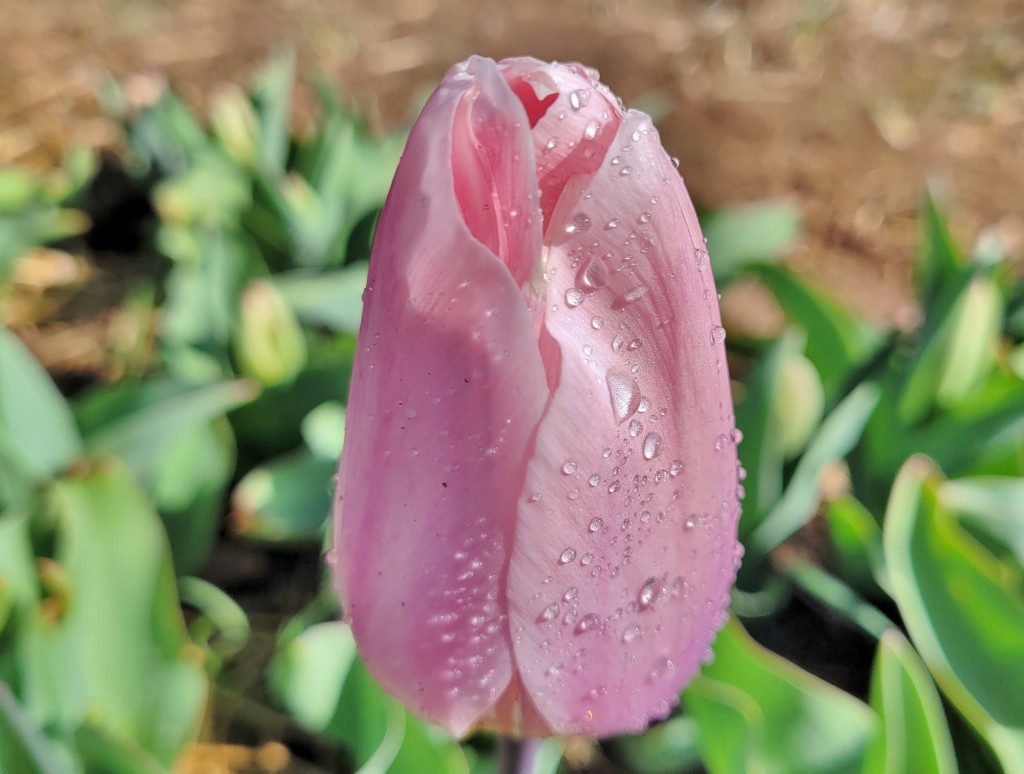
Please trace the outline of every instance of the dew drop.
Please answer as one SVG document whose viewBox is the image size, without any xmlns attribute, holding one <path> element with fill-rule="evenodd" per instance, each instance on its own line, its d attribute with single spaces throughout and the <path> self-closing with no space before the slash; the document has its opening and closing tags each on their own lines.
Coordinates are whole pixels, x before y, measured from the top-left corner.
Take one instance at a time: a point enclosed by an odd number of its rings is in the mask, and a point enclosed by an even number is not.
<svg viewBox="0 0 1024 774">
<path fill-rule="evenodd" d="M 638 219 L 640 223 L 645 224 L 649 223 L 651 219 L 651 214 L 648 212 L 642 212 Z"/>
<path fill-rule="evenodd" d="M 620 481 L 616 480 L 610 484 L 607 491 L 611 494 L 618 492 L 621 487 Z"/>
<path fill-rule="evenodd" d="M 568 307 L 573 308 L 580 306 L 583 302 L 585 297 L 583 291 L 575 287 L 570 287 L 565 294 L 565 302 Z"/>
<path fill-rule="evenodd" d="M 645 581 L 640 590 L 637 597 L 638 606 L 642 609 L 647 609 L 654 603 L 660 590 L 660 582 L 658 578 L 654 577 L 650 577 Z"/>
<path fill-rule="evenodd" d="M 574 460 L 571 459 L 564 462 L 561 469 L 564 475 L 571 475 L 575 474 L 578 470 L 578 463 Z"/>
<path fill-rule="evenodd" d="M 655 432 L 650 432 L 644 439 L 642 451 L 645 459 L 650 460 L 659 456 L 662 450 L 663 440 L 661 435 Z"/>
<path fill-rule="evenodd" d="M 689 531 L 693 529 L 696 525 L 696 520 L 693 514 L 692 514 L 685 519 L 683 527 L 685 531 Z"/>
<path fill-rule="evenodd" d="M 617 370 L 609 370 L 606 376 L 606 383 L 608 388 L 611 405 L 616 422 L 620 424 L 635 414 L 639 406 L 641 397 L 639 386 L 636 381 L 627 374 Z"/>
<path fill-rule="evenodd" d="M 568 234 L 580 234 L 585 233 L 591 229 L 591 219 L 585 213 L 576 213 L 565 229 Z"/>
<path fill-rule="evenodd" d="M 593 355 L 593 348 L 592 346 L 588 344 L 589 345 L 584 345 L 583 350 L 584 355 L 589 356 Z"/>
<path fill-rule="evenodd" d="M 606 447 L 602 452 L 602 457 L 606 459 L 610 457 L 612 453 L 612 449 L 610 447 Z"/>
<path fill-rule="evenodd" d="M 630 421 L 629 428 L 629 433 L 632 438 L 638 437 L 643 430 L 643 424 L 638 420 L 634 419 Z"/>
<path fill-rule="evenodd" d="M 574 501 L 578 499 L 580 495 L 580 491 L 578 488 L 574 488 L 567 493 L 567 498 Z"/>
<path fill-rule="evenodd" d="M 621 221 L 619 218 L 613 218 L 608 221 L 606 225 L 606 229 L 615 229 L 620 225 Z"/>
<path fill-rule="evenodd" d="M 733 443 L 737 444 L 741 443 L 744 437 L 742 431 L 738 428 L 733 428 L 730 432 L 730 436 Z"/>
<path fill-rule="evenodd" d="M 641 635 L 641 630 L 639 626 L 634 624 L 626 627 L 622 635 L 622 642 L 628 644 L 636 640 Z"/>
<path fill-rule="evenodd" d="M 616 310 L 623 309 L 642 298 L 649 292 L 648 286 L 640 285 L 631 289 L 613 301 L 612 308 Z"/>
<path fill-rule="evenodd" d="M 577 282 L 583 291 L 589 293 L 596 292 L 607 285 L 607 271 L 602 263 L 598 261 L 591 260 L 582 268 L 577 277 Z"/>
<path fill-rule="evenodd" d="M 546 144 L 543 149 L 543 153 L 547 154 L 553 150 L 558 146 L 559 142 L 559 138 L 551 138 Z"/>
<path fill-rule="evenodd" d="M 593 329 L 597 330 L 603 328 L 603 319 L 599 317 L 593 317 L 591 321 L 591 325 Z"/>
<path fill-rule="evenodd" d="M 677 157 L 671 157 L 671 162 L 676 169 L 678 170 L 680 165 L 680 159 Z"/>
<path fill-rule="evenodd" d="M 726 435 L 721 434 L 716 437 L 714 444 L 714 449 L 717 451 L 721 451 L 727 443 Z"/>
<path fill-rule="evenodd" d="M 594 517 L 589 523 L 588 528 L 589 532 L 594 533 L 599 532 L 604 525 L 603 519 L 600 517 Z"/>
<path fill-rule="evenodd" d="M 596 629 L 600 623 L 600 617 L 594 613 L 588 613 L 581 618 L 575 629 L 576 634 L 581 634 Z"/>
<path fill-rule="evenodd" d="M 538 623 L 548 622 L 554 620 L 558 615 L 560 611 L 559 605 L 556 603 L 551 603 L 542 610 L 537 619 Z"/>
<path fill-rule="evenodd" d="M 570 586 L 566 591 L 563 596 L 563 601 L 571 603 L 571 602 L 575 602 L 578 598 L 578 589 L 574 586 Z"/>
<path fill-rule="evenodd" d="M 590 121 L 587 125 L 584 131 L 584 137 L 589 140 L 595 139 L 600 129 L 600 124 L 596 121 Z"/>
<path fill-rule="evenodd" d="M 672 477 L 676 477 L 683 472 L 684 466 L 681 460 L 676 459 L 671 462 L 669 469 L 669 475 Z"/>
<path fill-rule="evenodd" d="M 584 553 L 582 556 L 580 561 L 581 565 L 586 566 L 590 565 L 593 561 L 593 555 L 590 553 Z"/>
<path fill-rule="evenodd" d="M 575 549 L 570 547 L 565 549 L 561 554 L 558 561 L 562 566 L 571 562 L 575 559 L 577 554 Z"/>
<path fill-rule="evenodd" d="M 726 338 L 726 330 L 721 326 L 714 326 L 711 331 L 711 339 L 714 344 L 718 344 L 724 342 Z"/>
<path fill-rule="evenodd" d="M 590 100 L 590 89 L 577 89 L 570 92 L 569 99 L 571 108 L 577 111 L 586 106 Z"/>
<path fill-rule="evenodd" d="M 594 487 L 598 486 L 601 481 L 600 475 L 595 473 L 589 477 L 588 482 L 589 486 Z"/>
<path fill-rule="evenodd" d="M 636 338 L 629 342 L 628 347 L 629 351 L 634 351 L 638 349 L 642 346 L 642 339 Z"/>
<path fill-rule="evenodd" d="M 620 171 L 620 176 L 629 176 L 632 172 L 632 167 L 628 166 L 624 166 Z"/>
<path fill-rule="evenodd" d="M 535 492 L 528 497 L 528 502 L 533 503 L 540 501 L 543 497 L 542 493 L 538 492 Z"/>
<path fill-rule="evenodd" d="M 645 413 L 649 411 L 651 407 L 651 403 L 650 399 L 646 397 L 642 397 L 639 404 L 638 409 L 638 413 Z"/>
<path fill-rule="evenodd" d="M 619 333 L 613 338 L 612 345 L 613 351 L 617 352 L 621 351 L 626 342 L 626 338 L 623 334 Z"/>
</svg>

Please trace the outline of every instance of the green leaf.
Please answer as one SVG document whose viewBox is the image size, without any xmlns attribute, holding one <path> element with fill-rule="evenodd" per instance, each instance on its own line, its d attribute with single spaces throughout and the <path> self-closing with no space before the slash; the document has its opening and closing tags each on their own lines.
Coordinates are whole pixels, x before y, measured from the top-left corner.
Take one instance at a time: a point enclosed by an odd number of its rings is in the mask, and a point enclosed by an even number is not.
<svg viewBox="0 0 1024 774">
<path fill-rule="evenodd" d="M 947 481 L 943 482 L 939 489 L 939 499 L 944 506 L 956 512 L 962 524 L 980 537 L 986 537 L 1007 547 L 1016 558 L 1017 563 L 1024 568 L 1024 477 L 981 476 Z"/>
<path fill-rule="evenodd" d="M 254 99 L 259 123 L 259 130 L 257 146 L 257 159 L 262 168 L 269 171 L 283 169 L 287 158 L 289 140 L 291 93 L 295 75 L 295 56 L 293 52 L 286 52 L 277 55 L 267 63 L 257 77 L 253 90 Z"/>
<path fill-rule="evenodd" d="M 848 586 L 840 580 L 811 563 L 797 559 L 786 571 L 786 575 L 807 595 L 823 604 L 859 627 L 871 637 L 880 638 L 886 631 L 895 628 L 895 624 L 875 607 L 861 598 Z"/>
<path fill-rule="evenodd" d="M 761 358 L 745 387 L 743 397 L 736 405 L 737 426 L 743 433 L 744 439 L 738 450 L 740 461 L 747 471 L 745 483 L 746 497 L 739 527 L 741 539 L 745 539 L 759 524 L 764 515 L 777 502 L 782 490 L 784 453 L 774 422 L 778 420 L 778 412 L 773 408 L 779 397 L 782 367 L 787 357 L 797 352 L 799 345 L 795 339 L 787 336 L 776 341 Z"/>
<path fill-rule="evenodd" d="M 879 399 L 879 388 L 874 383 L 864 382 L 857 387 L 838 404 L 824 421 L 797 465 L 783 496 L 752 533 L 747 544 L 748 551 L 752 550 L 758 555 L 764 556 L 805 524 L 814 514 L 820 499 L 820 477 L 825 467 L 842 459 L 856 444 Z"/>
<path fill-rule="evenodd" d="M 827 396 L 833 397 L 853 371 L 866 362 L 879 346 L 881 339 L 877 331 L 830 298 L 806 285 L 791 272 L 783 267 L 761 264 L 751 268 L 754 275 L 774 293 L 788 318 L 804 330 L 807 337 L 805 354 L 821 375 Z"/>
<path fill-rule="evenodd" d="M 346 745 L 360 771 L 370 774 L 415 774 L 422 771 L 446 773 L 466 772 L 468 768 L 464 755 L 456 742 L 439 730 L 419 720 L 381 690 L 358 659 L 350 628 L 340 621 L 312 626 L 291 640 L 282 643 L 271 667 L 270 686 L 272 694 L 304 727 Z"/>
<path fill-rule="evenodd" d="M 920 215 L 922 230 L 921 246 L 919 251 L 916 277 L 917 283 L 922 292 L 922 301 L 927 308 L 946 285 L 958 283 L 965 267 L 964 259 L 952 239 L 945 219 L 934 191 L 929 188 L 926 192 Z"/>
<path fill-rule="evenodd" d="M 301 321 L 308 325 L 321 326 L 337 331 L 354 335 L 358 334 L 362 313 L 362 294 L 366 285 L 367 265 L 361 262 L 333 272 L 311 274 L 307 271 L 297 271 L 275 275 L 272 281 L 294 310 Z"/>
<path fill-rule="evenodd" d="M 911 770 L 920 774 L 956 774 L 958 769 L 952 741 L 939 696 L 925 665 L 898 630 L 892 629 L 884 634 L 880 642 L 871 681 L 870 702 L 882 721 L 882 729 L 870 746 L 864 768 L 864 774 L 902 774 Z"/>
<path fill-rule="evenodd" d="M 249 472 L 237 485 L 232 495 L 232 517 L 235 532 L 250 539 L 283 543 L 318 543 L 322 541 L 324 524 L 330 514 L 332 498 L 332 481 L 337 465 L 336 460 L 316 457 L 303 450 L 274 460 Z"/>
<path fill-rule="evenodd" d="M 86 771 L 105 774 L 167 774 L 167 768 L 132 740 L 118 737 L 110 733 L 101 726 L 89 723 L 76 730 L 75 742 L 84 762 Z"/>
<path fill-rule="evenodd" d="M 1024 603 L 1019 588 L 1011 588 L 997 561 L 956 525 L 938 501 L 939 474 L 928 460 L 917 456 L 906 463 L 897 477 L 886 514 L 884 533 L 885 557 L 893 594 L 914 643 L 946 696 L 986 740 L 1007 771 L 1024 771 L 1024 664 L 1019 656 L 1024 650 Z"/>
<path fill-rule="evenodd" d="M 14 334 L 4 328 L 0 333 L 0 477 L 0 501 L 9 496 L 8 492 L 22 488 L 31 482 L 44 481 L 79 457 L 82 452 L 82 444 L 69 407 L 44 369 Z"/>
<path fill-rule="evenodd" d="M 218 150 L 210 149 L 198 154 L 186 170 L 159 183 L 153 191 L 154 206 L 163 223 L 175 226 L 230 227 L 237 222 L 243 210 L 251 203 L 251 183 L 246 173 Z"/>
<path fill-rule="evenodd" d="M 303 418 L 301 428 L 304 441 L 314 456 L 334 461 L 340 457 L 343 444 L 346 425 L 345 407 L 340 403 L 329 401 L 318 406 Z"/>
<path fill-rule="evenodd" d="M 792 250 L 801 234 L 801 226 L 798 212 L 791 204 L 784 202 L 762 202 L 754 204 L 722 209 L 711 213 L 702 220 L 702 229 L 705 236 L 713 270 L 720 288 L 751 263 L 775 263 Z"/>
<path fill-rule="evenodd" d="M 878 587 L 887 588 L 887 581 L 885 577 L 882 544 L 882 533 L 875 519 L 865 507 L 851 495 L 845 495 L 828 503 L 825 510 L 825 516 L 838 565 L 845 579 L 862 592 L 871 593 Z"/>
<path fill-rule="evenodd" d="M 248 641 L 251 631 L 249 621 L 243 609 L 226 593 L 212 584 L 200 578 L 192 577 L 184 577 L 179 580 L 178 588 L 182 604 L 197 609 L 202 616 L 191 624 L 190 631 L 193 641 L 210 645 L 219 657 L 227 657 L 233 655 L 243 648 Z"/>
<path fill-rule="evenodd" d="M 17 703 L 6 685 L 0 681 L 0 772 L 15 774 L 65 774 L 68 770 L 66 766 L 60 765 L 51 748 L 51 744 L 34 725 Z"/>
<path fill-rule="evenodd" d="M 861 702 L 756 644 L 735 620 L 722 629 L 714 645 L 715 659 L 682 695 L 687 712 L 698 721 L 700 749 L 711 774 L 739 774 L 751 771 L 781 774 L 859 772 L 866 746 L 876 727 L 872 711 Z"/>
<path fill-rule="evenodd" d="M 59 480 L 52 488 L 49 501 L 58 523 L 57 561 L 65 568 L 74 596 L 59 625 L 76 643 L 72 660 L 87 691 L 89 711 L 106 733 L 137 745 L 167 767 L 198 730 L 207 690 L 206 677 L 188 642 L 178 602 L 168 548 L 160 521 L 124 466 L 113 462 L 92 468 L 84 477 Z"/>
<path fill-rule="evenodd" d="M 688 716 L 671 718 L 650 728 L 643 734 L 622 736 L 604 743 L 610 748 L 614 760 L 625 765 L 629 771 L 639 774 L 679 774 L 683 772 L 699 770 L 701 755 L 697 740 L 699 733 L 696 721 Z"/>
<path fill-rule="evenodd" d="M 979 389 L 995 365 L 997 349 L 1001 333 L 1004 304 L 996 282 L 989 276 L 978 276 L 972 280 L 955 306 L 949 320 L 948 339 L 945 343 L 943 361 L 936 390 L 936 398 L 939 405 L 945 407 L 955 406 Z"/>
</svg>

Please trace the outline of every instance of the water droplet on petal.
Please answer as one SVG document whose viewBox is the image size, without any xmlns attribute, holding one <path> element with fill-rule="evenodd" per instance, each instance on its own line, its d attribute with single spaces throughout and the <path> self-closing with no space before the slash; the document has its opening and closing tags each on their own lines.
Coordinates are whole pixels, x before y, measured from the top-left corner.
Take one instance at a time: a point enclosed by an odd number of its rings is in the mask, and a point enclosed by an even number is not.
<svg viewBox="0 0 1024 774">
<path fill-rule="evenodd" d="M 683 526 L 685 531 L 689 531 L 693 529 L 696 525 L 696 520 L 693 514 L 692 514 L 686 518 Z"/>
<path fill-rule="evenodd" d="M 642 298 L 649 292 L 648 286 L 640 285 L 631 289 L 614 300 L 611 307 L 616 310 L 623 309 Z"/>
<path fill-rule="evenodd" d="M 616 228 L 620 225 L 621 221 L 619 218 L 613 218 L 608 221 L 606 225 L 606 229 L 612 229 Z"/>
<path fill-rule="evenodd" d="M 583 302 L 585 297 L 583 291 L 575 287 L 570 287 L 565 294 L 565 302 L 568 307 L 573 308 L 580 306 Z"/>
<path fill-rule="evenodd" d="M 577 111 L 588 104 L 590 100 L 590 89 L 577 89 L 570 92 L 569 99 L 571 108 Z"/>
<path fill-rule="evenodd" d="M 721 326 L 714 326 L 711 331 L 711 339 L 714 344 L 718 344 L 724 342 L 726 338 L 726 330 Z"/>
<path fill-rule="evenodd" d="M 643 430 L 643 424 L 638 420 L 634 419 L 630 421 L 629 428 L 629 433 L 632 438 L 638 437 Z"/>
<path fill-rule="evenodd" d="M 645 224 L 649 223 L 651 219 L 651 216 L 649 212 L 642 212 L 638 219 L 640 223 Z"/>
<path fill-rule="evenodd" d="M 650 460 L 656 458 L 662 451 L 663 440 L 661 435 L 655 432 L 651 432 L 645 438 L 643 444 L 643 455 L 645 459 Z"/>
<path fill-rule="evenodd" d="M 620 424 L 635 414 L 639 406 L 641 396 L 639 386 L 635 380 L 623 372 L 610 370 L 606 376 L 606 382 L 609 392 L 611 404 L 616 422 Z"/>
<path fill-rule="evenodd" d="M 591 564 L 593 560 L 593 555 L 590 553 L 584 553 L 581 558 L 580 562 L 582 566 L 587 566 Z"/>
<path fill-rule="evenodd" d="M 634 624 L 626 627 L 622 635 L 622 642 L 628 644 L 636 640 L 641 635 L 641 630 L 639 626 Z"/>
<path fill-rule="evenodd" d="M 564 475 L 572 475 L 576 473 L 578 469 L 578 463 L 574 460 L 569 459 L 564 462 L 561 469 Z"/>
<path fill-rule="evenodd" d="M 637 599 L 640 609 L 648 609 L 656 600 L 659 594 L 662 590 L 660 580 L 655 577 L 650 577 L 643 584 L 638 594 Z"/>
<path fill-rule="evenodd" d="M 563 601 L 568 602 L 575 602 L 578 598 L 578 589 L 574 586 L 570 586 L 566 591 L 563 596 Z"/>
<path fill-rule="evenodd" d="M 676 477 L 683 472 L 684 466 L 681 460 L 676 459 L 671 462 L 669 469 L 669 473 L 671 477 Z"/>
<path fill-rule="evenodd" d="M 549 153 L 557 147 L 559 143 L 559 138 L 551 138 L 544 147 L 543 152 L 545 154 Z"/>
<path fill-rule="evenodd" d="M 628 166 L 624 166 L 620 171 L 620 175 L 623 176 L 627 176 L 631 174 L 632 172 L 632 167 Z"/>
<path fill-rule="evenodd" d="M 584 131 L 584 137 L 589 140 L 595 139 L 600 129 L 600 124 L 596 121 L 590 121 L 587 125 Z"/>
<path fill-rule="evenodd" d="M 594 533 L 599 532 L 604 525 L 603 519 L 600 517 L 594 517 L 589 523 L 588 528 L 589 532 Z"/>
<path fill-rule="evenodd" d="M 591 487 L 595 487 L 599 485 L 601 481 L 600 475 L 595 473 L 589 477 L 588 482 Z"/>
<path fill-rule="evenodd" d="M 557 603 L 551 603 L 542 610 L 537 619 L 538 623 L 548 622 L 554 620 L 558 615 L 560 611 L 559 607 Z"/>
<path fill-rule="evenodd" d="M 594 613 L 589 613 L 584 615 L 577 625 L 575 631 L 578 635 L 597 628 L 600 623 L 600 617 Z"/>
<path fill-rule="evenodd" d="M 591 219 L 585 213 L 577 213 L 567 225 L 565 229 L 566 233 L 573 234 L 581 234 L 590 230 L 591 224 Z"/>
<path fill-rule="evenodd" d="M 738 428 L 733 428 L 730 432 L 731 439 L 733 443 L 737 444 L 741 443 L 744 437 L 742 431 Z"/>
<path fill-rule="evenodd" d="M 716 437 L 714 444 L 714 449 L 717 451 L 721 451 L 727 443 L 726 435 L 721 434 Z"/>
<path fill-rule="evenodd" d="M 576 557 L 576 550 L 570 547 L 565 549 L 561 554 L 559 558 L 559 564 L 564 565 L 569 563 L 573 561 Z"/>
<path fill-rule="evenodd" d="M 591 321 L 591 325 L 595 330 L 599 329 L 603 327 L 603 319 L 599 317 L 593 317 Z"/>
</svg>

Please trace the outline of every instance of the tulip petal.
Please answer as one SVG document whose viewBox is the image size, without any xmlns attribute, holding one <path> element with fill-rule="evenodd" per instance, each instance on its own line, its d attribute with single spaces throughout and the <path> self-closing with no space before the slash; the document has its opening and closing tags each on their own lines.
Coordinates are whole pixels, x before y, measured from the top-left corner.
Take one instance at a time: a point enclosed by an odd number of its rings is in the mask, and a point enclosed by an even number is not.
<svg viewBox="0 0 1024 774">
<path fill-rule="evenodd" d="M 548 299 L 545 326 L 561 352 L 558 387 L 540 425 L 525 482 L 508 579 L 509 612 L 516 662 L 524 685 L 545 722 L 558 733 L 609 734 L 643 729 L 652 717 L 666 717 L 683 685 L 693 676 L 722 620 L 740 551 L 736 539 L 739 493 L 733 416 L 716 293 L 697 219 L 682 181 L 662 147 L 647 115 L 626 112 L 598 171 L 568 180 L 546 225 Z"/>
<path fill-rule="evenodd" d="M 380 220 L 370 268 L 348 409 L 348 424 L 335 505 L 336 583 L 364 658 L 378 682 L 415 711 L 461 735 L 503 694 L 514 675 L 504 587 L 519 498 L 537 424 L 548 399 L 547 376 L 537 344 L 537 322 L 518 283 L 533 271 L 541 252 L 539 219 L 513 218 L 511 212 L 535 213 L 537 188 L 529 123 L 521 104 L 489 60 L 475 59 L 452 70 L 424 109 L 411 135 Z M 499 197 L 480 200 L 492 209 L 467 213 L 478 190 L 500 189 Z"/>
</svg>

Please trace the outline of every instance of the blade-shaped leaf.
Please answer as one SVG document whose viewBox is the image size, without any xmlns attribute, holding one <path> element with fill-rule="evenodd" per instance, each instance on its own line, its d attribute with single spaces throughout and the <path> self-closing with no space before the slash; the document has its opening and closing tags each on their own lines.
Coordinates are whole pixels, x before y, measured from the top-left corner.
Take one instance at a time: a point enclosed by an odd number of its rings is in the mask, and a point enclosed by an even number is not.
<svg viewBox="0 0 1024 774">
<path fill-rule="evenodd" d="M 786 202 L 763 202 L 755 204 L 717 210 L 702 219 L 702 229 L 705 236 L 716 281 L 720 288 L 751 263 L 775 263 L 792 250 L 800 236 L 801 228 L 799 214 L 793 206 Z"/>
<path fill-rule="evenodd" d="M 9 772 L 13 774 L 64 774 L 67 770 L 66 765 L 61 765 L 51 748 L 51 744 L 34 725 L 17 703 L 6 685 L 0 681 L 0 772 Z"/>
<path fill-rule="evenodd" d="M 1010 588 L 995 559 L 955 524 L 938 501 L 938 472 L 924 457 L 909 460 L 898 475 L 886 513 L 884 533 L 885 557 L 893 593 L 913 641 L 944 693 L 990 745 L 1008 771 L 1024 771 L 1024 663 L 1019 656 L 1024 650 L 1024 603 L 1019 588 Z"/>
<path fill-rule="evenodd" d="M 1020 565 L 1024 568 L 1024 477 L 982 476 L 945 481 L 939 488 L 940 501 L 947 507 L 957 512 L 963 525 L 1005 545 L 1013 554 Z"/>
<path fill-rule="evenodd" d="M 304 271 L 292 272 L 275 275 L 273 282 L 300 319 L 308 325 L 323 326 L 333 330 L 354 335 L 358 333 L 362 311 L 362 294 L 366 285 L 367 266 L 361 262 L 330 273 L 311 274 Z"/>
<path fill-rule="evenodd" d="M 684 705 L 698 723 L 702 755 L 712 774 L 730 774 L 751 771 L 786 774 L 840 772 L 859 772 L 867 743 L 876 728 L 873 713 L 861 702 L 756 644 L 735 620 L 724 627 L 714 645 L 715 659 L 683 695 Z"/>
<path fill-rule="evenodd" d="M 78 667 L 87 692 L 90 712 L 110 735 L 131 741 L 164 765 L 169 765 L 198 729 L 207 689 L 205 673 L 188 643 L 174 583 L 169 551 L 160 521 L 124 466 L 113 462 L 94 467 L 83 477 L 61 479 L 53 487 L 49 501 L 58 523 L 57 561 L 65 568 L 75 596 L 59 624 L 74 640 L 76 646 L 72 662 Z"/>
<path fill-rule="evenodd" d="M 871 681 L 870 702 L 882 721 L 882 729 L 871 745 L 865 763 L 864 774 L 899 774 L 910 771 L 922 774 L 955 774 L 958 770 L 951 737 L 938 693 L 924 664 L 908 642 L 895 628 L 884 634 L 880 642 Z"/>
<path fill-rule="evenodd" d="M 765 517 L 750 536 L 747 547 L 758 555 L 765 555 L 802 526 L 813 516 L 820 499 L 820 475 L 826 466 L 842 459 L 856 444 L 879 398 L 879 387 L 867 381 L 857 387 L 828 415 L 801 458 L 781 499 Z"/>
</svg>

